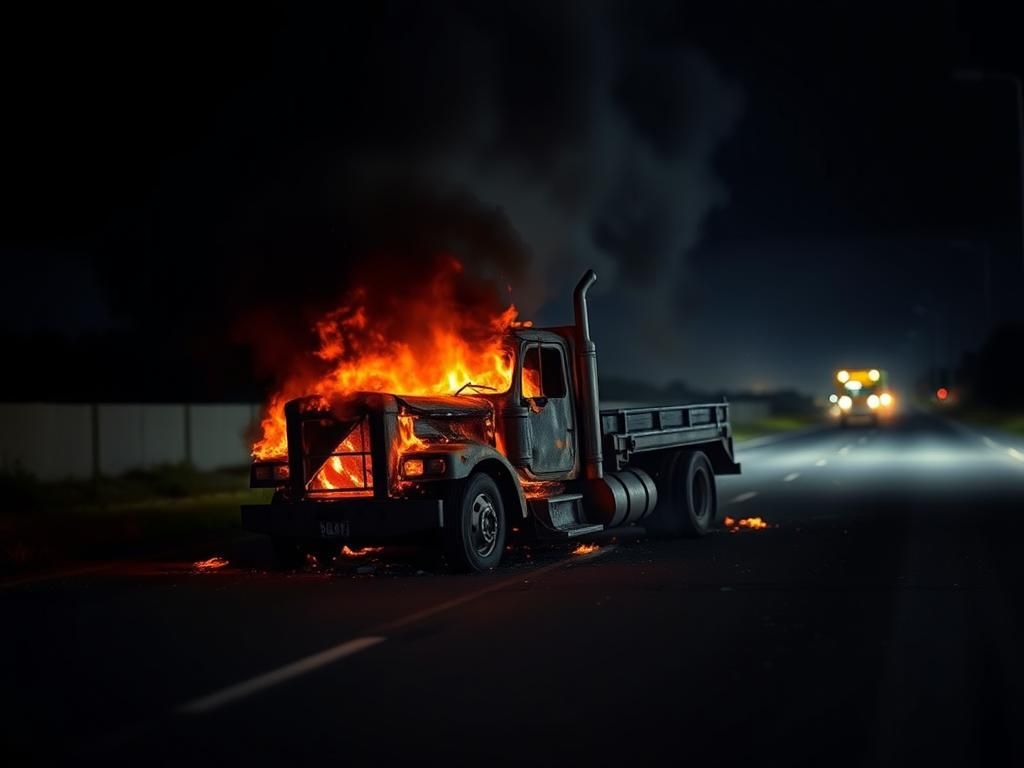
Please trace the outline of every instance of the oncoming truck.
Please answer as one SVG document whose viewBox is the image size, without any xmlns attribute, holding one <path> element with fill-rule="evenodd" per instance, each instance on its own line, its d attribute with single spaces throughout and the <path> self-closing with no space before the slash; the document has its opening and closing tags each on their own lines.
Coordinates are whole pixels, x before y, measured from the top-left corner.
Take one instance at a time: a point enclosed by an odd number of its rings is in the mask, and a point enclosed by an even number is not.
<svg viewBox="0 0 1024 768">
<path fill-rule="evenodd" d="M 842 368 L 835 372 L 833 382 L 835 390 L 830 396 L 830 401 L 842 427 L 847 427 L 851 422 L 860 421 L 876 424 L 892 415 L 896 401 L 889 387 L 887 372 L 877 368 L 864 369 Z"/>
<path fill-rule="evenodd" d="M 242 506 L 243 528 L 270 536 L 284 563 L 346 544 L 362 546 L 400 537 L 436 536 L 454 570 L 483 571 L 499 564 L 513 531 L 558 541 L 631 525 L 668 536 L 702 536 L 718 520 L 716 475 L 737 474 L 727 402 L 601 410 L 599 397 L 596 347 L 590 335 L 587 292 L 598 277 L 589 269 L 574 290 L 574 325 L 553 328 L 509 327 L 503 341 L 513 369 L 509 389 L 502 393 L 469 383 L 447 396 L 410 396 L 399 393 L 361 392 L 338 398 L 311 396 L 292 399 L 285 406 L 287 458 L 252 463 L 251 487 L 275 489 L 270 504 Z"/>
</svg>

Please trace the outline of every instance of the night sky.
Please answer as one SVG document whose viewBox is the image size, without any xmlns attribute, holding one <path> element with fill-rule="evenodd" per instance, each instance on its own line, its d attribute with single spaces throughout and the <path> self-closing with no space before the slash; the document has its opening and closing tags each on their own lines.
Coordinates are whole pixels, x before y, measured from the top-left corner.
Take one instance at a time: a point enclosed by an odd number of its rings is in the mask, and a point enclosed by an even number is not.
<svg viewBox="0 0 1024 768">
<path fill-rule="evenodd" d="M 833 365 L 884 365 L 909 386 L 930 364 L 948 366 L 979 345 L 995 323 L 1022 319 L 1021 207 L 1013 94 L 1006 81 L 958 82 L 951 74 L 960 67 L 1024 74 L 1018 38 L 1022 20 L 1010 4 L 933 2 L 453 3 L 384 3 L 321 17 L 284 9 L 248 16 L 173 5 L 134 16 L 121 12 L 9 17 L 3 35 L 5 153 L 0 249 L 6 269 L 2 333 L 12 363 L 2 395 L 15 399 L 230 399 L 262 397 L 292 348 L 308 344 L 312 319 L 333 306 L 369 263 L 412 276 L 439 251 L 456 254 L 476 273 L 512 286 L 512 299 L 541 323 L 569 320 L 569 289 L 588 265 L 600 273 L 591 310 L 603 373 L 665 382 L 681 379 L 699 388 L 824 390 Z"/>
</svg>

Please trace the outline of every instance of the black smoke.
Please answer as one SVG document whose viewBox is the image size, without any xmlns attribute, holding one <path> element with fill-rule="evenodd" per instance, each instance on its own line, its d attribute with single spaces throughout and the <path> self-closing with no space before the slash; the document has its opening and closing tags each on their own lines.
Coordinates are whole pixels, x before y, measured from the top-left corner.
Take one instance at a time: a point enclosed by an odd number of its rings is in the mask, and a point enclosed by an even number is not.
<svg viewBox="0 0 1024 768">
<path fill-rule="evenodd" d="M 87 235 L 76 244 L 103 287 L 104 315 L 128 357 L 151 344 L 155 358 L 144 368 L 150 383 L 160 379 L 161 359 L 174 369 L 173 386 L 213 397 L 239 396 L 256 373 L 266 383 L 287 363 L 288 349 L 312 343 L 311 325 L 349 290 L 368 265 L 403 277 L 395 285 L 414 291 L 416 276 L 440 253 L 450 254 L 501 290 L 511 285 L 513 301 L 541 322 L 567 320 L 568 291 L 584 268 L 593 266 L 601 275 L 596 298 L 608 323 L 597 317 L 604 367 L 611 371 L 656 364 L 655 376 L 673 377 L 678 324 L 685 318 L 688 252 L 699 242 L 709 213 L 728 204 L 728 191 L 715 171 L 715 155 L 742 116 L 741 91 L 688 36 L 686 13 L 675 4 L 563 3 L 380 2 L 316 15 L 297 11 L 238 21 L 233 15 L 173 18 L 126 39 L 109 30 L 90 36 L 89 51 L 103 49 L 103 57 L 84 56 L 60 74 L 93 89 L 96 97 L 77 95 L 94 126 L 75 155 L 90 158 L 75 175 Z"/>
</svg>

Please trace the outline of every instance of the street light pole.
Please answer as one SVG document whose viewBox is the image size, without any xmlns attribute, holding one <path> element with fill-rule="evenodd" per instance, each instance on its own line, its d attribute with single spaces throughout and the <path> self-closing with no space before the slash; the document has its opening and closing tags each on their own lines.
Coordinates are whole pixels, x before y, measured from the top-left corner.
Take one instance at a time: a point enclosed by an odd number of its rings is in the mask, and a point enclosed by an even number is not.
<svg viewBox="0 0 1024 768">
<path fill-rule="evenodd" d="M 1002 81 L 1010 83 L 1013 89 L 1015 97 L 1017 126 L 1020 195 L 1021 265 L 1024 273 L 1024 91 L 1020 77 L 1010 73 L 993 71 L 959 69 L 954 71 L 954 78 L 962 82 Z"/>
</svg>

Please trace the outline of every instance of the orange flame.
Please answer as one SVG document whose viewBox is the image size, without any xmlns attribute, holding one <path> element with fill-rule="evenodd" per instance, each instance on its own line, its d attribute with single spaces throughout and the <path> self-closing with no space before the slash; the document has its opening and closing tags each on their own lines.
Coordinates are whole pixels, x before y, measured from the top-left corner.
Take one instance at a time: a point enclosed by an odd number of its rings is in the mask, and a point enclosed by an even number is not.
<svg viewBox="0 0 1024 768">
<path fill-rule="evenodd" d="M 505 331 L 516 321 L 517 311 L 513 304 L 502 310 L 497 305 L 467 309 L 457 290 L 462 267 L 455 259 L 445 259 L 434 277 L 425 281 L 415 296 L 370 297 L 365 290 L 354 290 L 346 304 L 325 316 L 315 327 L 320 344 L 314 353 L 317 373 L 296 373 L 272 396 L 262 426 L 262 436 L 251 450 L 255 459 L 272 459 L 287 456 L 287 443 L 283 408 L 287 400 L 312 394 L 330 398 L 365 390 L 410 395 L 451 395 L 470 381 L 503 392 L 511 385 L 512 359 L 502 340 Z M 410 427 L 401 438 L 403 445 L 416 442 Z M 345 473 L 344 467 L 333 467 L 333 471 Z"/>
<path fill-rule="evenodd" d="M 526 499 L 540 499 L 558 495 L 564 492 L 565 488 L 565 484 L 555 481 L 542 481 L 521 479 L 521 483 Z"/>
<path fill-rule="evenodd" d="M 193 564 L 193 569 L 197 571 L 210 571 L 222 568 L 228 565 L 229 561 L 224 558 L 215 556 L 205 560 L 198 561 Z"/>
<path fill-rule="evenodd" d="M 741 528 L 747 528 L 753 530 L 760 530 L 768 528 L 769 524 L 761 517 L 754 517 L 737 519 L 727 516 L 723 520 L 723 525 L 733 533 L 737 532 Z"/>
<path fill-rule="evenodd" d="M 347 557 L 362 557 L 380 552 L 383 548 L 379 546 L 373 547 L 368 546 L 353 550 L 347 545 L 343 545 L 340 551 L 341 555 Z"/>
<path fill-rule="evenodd" d="M 590 544 L 580 543 L 572 552 L 573 555 L 584 555 L 593 553 L 600 549 L 599 545 L 595 544 Z"/>
</svg>

